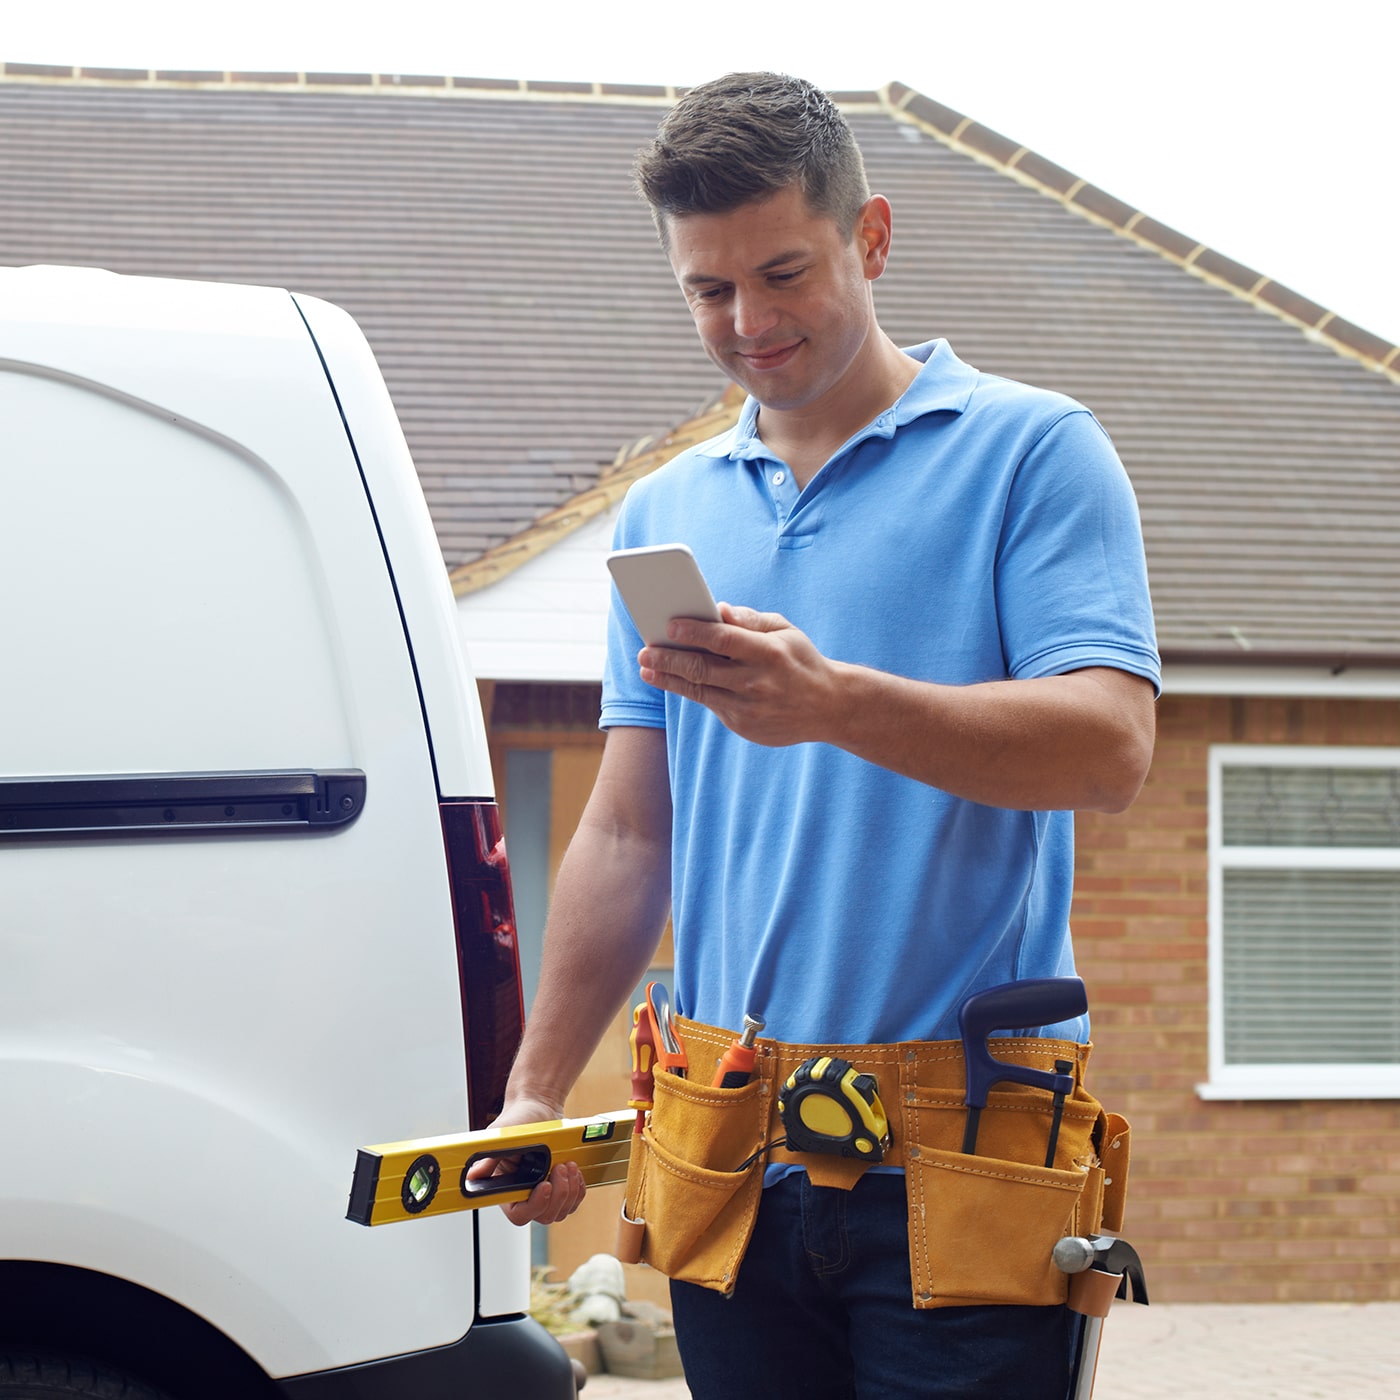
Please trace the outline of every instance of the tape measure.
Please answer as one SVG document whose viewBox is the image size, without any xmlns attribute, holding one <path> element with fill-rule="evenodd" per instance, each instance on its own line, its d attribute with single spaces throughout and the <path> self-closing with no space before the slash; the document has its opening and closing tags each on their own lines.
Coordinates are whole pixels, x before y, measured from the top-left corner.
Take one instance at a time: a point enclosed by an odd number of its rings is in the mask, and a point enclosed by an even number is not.
<svg viewBox="0 0 1400 1400">
<path fill-rule="evenodd" d="M 467 1133 L 380 1144 L 359 1149 L 351 1189 L 347 1219 L 368 1227 L 524 1200 L 536 1184 L 546 1178 L 555 1162 L 572 1161 L 580 1166 L 587 1187 L 624 1183 L 633 1142 L 634 1111 L 630 1108 L 586 1119 L 561 1119 Z M 514 1164 L 509 1171 L 482 1178 L 468 1178 L 468 1169 L 480 1158 L 513 1158 Z"/>
<path fill-rule="evenodd" d="M 831 1154 L 879 1163 L 889 1139 L 888 1122 L 874 1076 L 858 1072 L 846 1059 L 825 1056 L 808 1059 L 789 1076 L 779 1094 L 779 1110 L 789 1150 Z"/>
</svg>

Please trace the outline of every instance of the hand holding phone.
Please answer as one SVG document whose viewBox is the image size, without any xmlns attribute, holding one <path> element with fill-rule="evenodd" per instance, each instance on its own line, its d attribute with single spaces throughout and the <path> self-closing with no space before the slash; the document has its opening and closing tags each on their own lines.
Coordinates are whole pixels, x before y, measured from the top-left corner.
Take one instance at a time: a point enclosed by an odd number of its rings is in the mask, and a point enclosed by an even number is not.
<svg viewBox="0 0 1400 1400">
<path fill-rule="evenodd" d="M 685 618 L 721 622 L 719 611 L 691 550 L 683 544 L 674 543 L 613 551 L 606 562 L 633 622 L 646 645 L 691 650 L 668 639 L 666 629 L 671 618 Z"/>
</svg>

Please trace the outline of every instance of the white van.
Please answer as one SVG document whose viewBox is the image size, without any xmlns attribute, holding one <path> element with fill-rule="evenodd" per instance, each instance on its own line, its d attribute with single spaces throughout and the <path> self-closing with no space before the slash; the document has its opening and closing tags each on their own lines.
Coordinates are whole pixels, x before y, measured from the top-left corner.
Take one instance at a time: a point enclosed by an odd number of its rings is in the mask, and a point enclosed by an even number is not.
<svg viewBox="0 0 1400 1400">
<path fill-rule="evenodd" d="M 358 1147 L 484 1125 L 497 1109 L 522 1026 L 521 992 L 510 887 L 478 699 L 459 647 L 446 573 L 414 470 L 382 379 L 360 330 L 338 308 L 281 290 L 127 277 L 97 270 L 41 267 L 0 273 L 0 1397 L 153 1395 L 188 1400 L 572 1399 L 575 1375 L 563 1351 L 529 1316 L 529 1241 L 494 1209 L 366 1230 L 345 1218 Z"/>
</svg>

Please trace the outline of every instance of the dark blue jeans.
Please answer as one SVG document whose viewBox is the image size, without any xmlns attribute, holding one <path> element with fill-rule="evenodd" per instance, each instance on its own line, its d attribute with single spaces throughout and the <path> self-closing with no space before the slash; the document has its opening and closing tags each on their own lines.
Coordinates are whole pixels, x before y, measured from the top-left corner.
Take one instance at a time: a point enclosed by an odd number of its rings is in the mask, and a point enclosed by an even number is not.
<svg viewBox="0 0 1400 1400">
<path fill-rule="evenodd" d="M 693 1400 L 1066 1400 L 1072 1349 L 1072 1314 L 1064 1307 L 988 1306 L 915 1310 L 912 1303 L 905 1187 L 902 1175 L 869 1173 L 850 1191 L 812 1186 L 805 1173 L 792 1174 L 764 1190 L 755 1230 L 732 1296 L 674 1281 L 670 1290 L 678 1343 Z"/>
</svg>

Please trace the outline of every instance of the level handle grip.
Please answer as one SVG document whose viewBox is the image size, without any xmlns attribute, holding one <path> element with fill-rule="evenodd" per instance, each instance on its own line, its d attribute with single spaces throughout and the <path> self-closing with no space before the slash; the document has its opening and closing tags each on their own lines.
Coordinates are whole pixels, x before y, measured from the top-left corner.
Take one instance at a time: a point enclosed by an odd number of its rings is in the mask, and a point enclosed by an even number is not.
<svg viewBox="0 0 1400 1400">
<path fill-rule="evenodd" d="M 548 1145 L 540 1143 L 502 1152 L 498 1149 L 476 1153 L 469 1157 L 461 1171 L 460 1188 L 463 1196 L 472 1199 L 497 1195 L 532 1187 L 548 1178 L 554 1161 Z M 494 1174 L 472 1178 L 469 1174 L 472 1167 L 484 1159 L 497 1161 L 498 1165 Z"/>
<path fill-rule="evenodd" d="M 988 1038 L 992 1031 L 1048 1025 L 1084 1014 L 1088 1008 L 1087 992 L 1081 978 L 1030 979 L 999 985 L 968 997 L 959 1009 L 958 1020 L 965 1058 L 967 1089 L 965 1103 L 970 1107 L 985 1108 L 990 1087 L 1000 1082 L 1014 1082 L 1068 1096 L 1074 1090 L 1074 1075 L 1044 1071 L 995 1059 L 988 1047 Z"/>
</svg>

